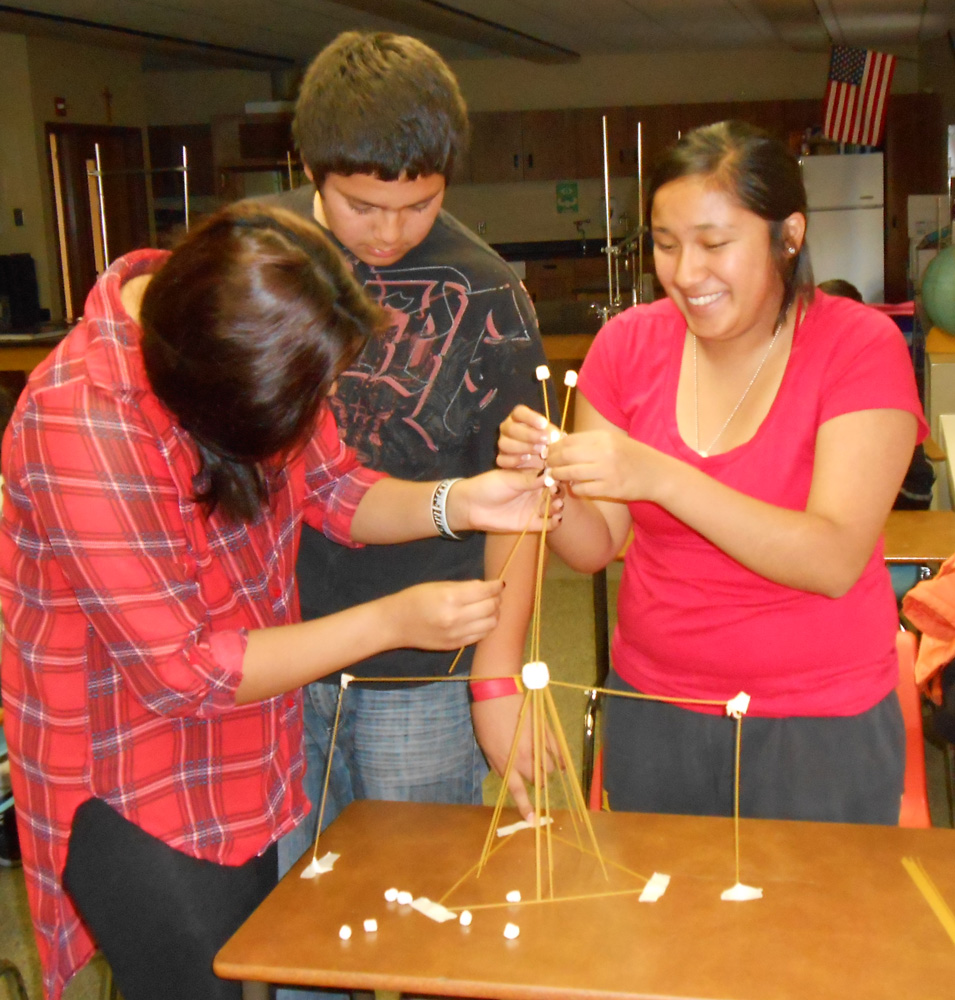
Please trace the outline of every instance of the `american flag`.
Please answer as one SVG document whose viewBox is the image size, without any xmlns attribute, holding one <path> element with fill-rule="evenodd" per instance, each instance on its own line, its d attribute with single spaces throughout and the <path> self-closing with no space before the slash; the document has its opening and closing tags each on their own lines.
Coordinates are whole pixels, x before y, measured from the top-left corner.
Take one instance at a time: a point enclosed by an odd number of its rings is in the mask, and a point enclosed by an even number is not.
<svg viewBox="0 0 955 1000">
<path fill-rule="evenodd" d="M 865 145 L 879 145 L 883 136 L 889 92 L 897 58 L 888 54 L 844 46 L 834 46 L 831 51 L 830 66 L 826 93 L 824 135 L 837 142 Z"/>
</svg>

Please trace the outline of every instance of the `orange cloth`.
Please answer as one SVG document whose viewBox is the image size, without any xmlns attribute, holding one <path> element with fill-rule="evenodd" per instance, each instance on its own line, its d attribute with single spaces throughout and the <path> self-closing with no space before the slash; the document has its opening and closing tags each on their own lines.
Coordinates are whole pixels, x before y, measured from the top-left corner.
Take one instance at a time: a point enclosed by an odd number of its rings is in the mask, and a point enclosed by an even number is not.
<svg viewBox="0 0 955 1000">
<path fill-rule="evenodd" d="M 903 613 L 922 633 L 915 670 L 916 682 L 937 704 L 941 704 L 941 680 L 939 675 L 942 668 L 955 658 L 955 555 L 944 562 L 936 576 L 919 583 L 904 596 L 902 607 Z"/>
</svg>

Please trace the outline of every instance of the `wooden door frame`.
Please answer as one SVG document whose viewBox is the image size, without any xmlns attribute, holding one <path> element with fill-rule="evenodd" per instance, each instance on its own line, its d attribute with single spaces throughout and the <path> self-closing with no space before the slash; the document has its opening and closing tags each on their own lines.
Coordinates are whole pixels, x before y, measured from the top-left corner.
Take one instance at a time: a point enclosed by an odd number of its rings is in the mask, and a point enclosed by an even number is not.
<svg viewBox="0 0 955 1000">
<path fill-rule="evenodd" d="M 100 142 L 103 174 L 113 172 L 116 177 L 103 177 L 110 256 L 111 261 L 134 248 L 150 245 L 148 173 L 146 167 L 144 130 L 140 127 L 46 122 L 47 166 L 54 198 L 54 214 L 59 239 L 58 274 L 67 318 L 82 316 L 86 297 L 97 277 L 89 195 L 89 179 L 86 172 L 85 160 L 93 157 L 93 143 Z M 54 170 L 53 157 L 55 146 L 59 170 Z"/>
</svg>

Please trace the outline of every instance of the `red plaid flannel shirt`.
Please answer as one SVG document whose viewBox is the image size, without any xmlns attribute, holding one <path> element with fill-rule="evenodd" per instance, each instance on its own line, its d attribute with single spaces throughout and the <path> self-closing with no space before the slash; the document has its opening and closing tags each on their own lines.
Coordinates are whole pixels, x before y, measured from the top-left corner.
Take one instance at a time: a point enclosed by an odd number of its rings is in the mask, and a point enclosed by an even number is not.
<svg viewBox="0 0 955 1000">
<path fill-rule="evenodd" d="M 302 517 L 336 540 L 349 544 L 351 518 L 365 491 L 377 479 L 340 442 L 333 418 L 324 410 L 312 442 L 272 486 L 268 510 L 251 526 L 206 516 L 192 498 L 197 459 L 193 446 L 150 390 L 139 349 L 140 330 L 122 309 L 118 291 L 125 280 L 156 268 L 165 255 L 141 250 L 113 264 L 89 296 L 84 319 L 31 378 L 3 442 L 5 485 L 0 543 L 0 597 L 6 626 L 2 646 L 2 693 L 27 885 L 48 996 L 57 1000 L 66 981 L 90 956 L 94 948 L 60 884 L 73 812 L 87 798 L 98 795 L 139 826 L 190 856 L 237 865 L 260 853 L 303 817 L 300 697 L 297 692 L 240 708 L 234 704 L 248 630 L 299 620 L 294 570 Z"/>
</svg>

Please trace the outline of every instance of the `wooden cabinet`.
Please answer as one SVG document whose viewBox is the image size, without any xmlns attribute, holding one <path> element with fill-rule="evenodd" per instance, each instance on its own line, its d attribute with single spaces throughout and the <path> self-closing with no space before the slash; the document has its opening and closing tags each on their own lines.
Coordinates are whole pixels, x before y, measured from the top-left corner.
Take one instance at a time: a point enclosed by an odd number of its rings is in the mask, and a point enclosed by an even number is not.
<svg viewBox="0 0 955 1000">
<path fill-rule="evenodd" d="M 266 193 L 273 188 L 280 189 L 301 181 L 301 170 L 291 133 L 292 115 L 288 113 L 265 113 L 253 115 L 234 115 L 216 116 L 212 122 L 212 147 L 217 193 L 224 201 L 232 201 L 250 194 Z"/>
<path fill-rule="evenodd" d="M 654 164 L 665 149 L 676 141 L 681 130 L 680 105 L 641 105 L 628 108 L 628 114 L 635 145 L 638 132 L 641 140 L 644 183 L 645 188 Z"/>
<path fill-rule="evenodd" d="M 629 107 L 610 107 L 606 108 L 581 108 L 574 111 L 574 130 L 576 177 L 581 179 L 590 178 L 602 178 L 604 174 L 603 120 L 606 115 L 607 123 L 608 171 L 611 176 L 633 176 L 636 172 L 636 134 Z"/>
<path fill-rule="evenodd" d="M 567 301 L 585 302 L 606 301 L 608 294 L 608 273 L 606 257 L 602 250 L 594 245 L 594 249 L 585 257 L 566 257 L 526 261 L 525 285 L 534 302 Z M 622 275 L 625 284 L 629 287 L 626 275 Z"/>
<path fill-rule="evenodd" d="M 551 180 L 570 179 L 574 177 L 576 163 L 573 118 L 573 111 L 569 110 L 544 110 L 521 112 L 522 140 L 524 159 L 524 180 Z"/>
<path fill-rule="evenodd" d="M 523 154 L 521 116 L 520 112 L 478 112 L 470 115 L 471 132 L 470 153 L 470 174 L 472 183 L 490 183 L 506 181 L 518 181 L 523 179 Z"/>
<path fill-rule="evenodd" d="M 213 165 L 211 129 L 209 125 L 195 124 L 170 126 L 149 126 L 147 131 L 152 169 L 157 172 L 152 175 L 153 196 L 157 198 L 181 198 L 183 191 L 182 173 L 176 170 L 182 164 L 182 147 L 187 147 L 190 196 L 206 196 L 215 194 L 215 173 Z"/>
<path fill-rule="evenodd" d="M 514 112 L 479 112 L 471 115 L 470 179 L 474 183 L 489 183 L 505 181 L 572 179 L 576 170 L 573 113 L 570 109 Z"/>
<path fill-rule="evenodd" d="M 575 262 L 573 258 L 560 258 L 556 259 L 534 260 L 526 262 L 526 274 L 524 283 L 533 301 L 568 300 L 572 299 L 575 282 L 574 267 Z"/>
</svg>

